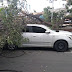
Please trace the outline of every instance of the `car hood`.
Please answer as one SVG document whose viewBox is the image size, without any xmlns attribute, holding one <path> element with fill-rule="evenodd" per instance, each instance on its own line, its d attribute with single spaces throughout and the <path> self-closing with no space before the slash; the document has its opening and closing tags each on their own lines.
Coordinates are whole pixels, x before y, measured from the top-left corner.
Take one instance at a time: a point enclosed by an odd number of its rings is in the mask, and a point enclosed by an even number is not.
<svg viewBox="0 0 72 72">
<path fill-rule="evenodd" d="M 55 34 L 62 35 L 72 35 L 72 32 L 60 30 L 58 31 L 54 31 Z"/>
</svg>

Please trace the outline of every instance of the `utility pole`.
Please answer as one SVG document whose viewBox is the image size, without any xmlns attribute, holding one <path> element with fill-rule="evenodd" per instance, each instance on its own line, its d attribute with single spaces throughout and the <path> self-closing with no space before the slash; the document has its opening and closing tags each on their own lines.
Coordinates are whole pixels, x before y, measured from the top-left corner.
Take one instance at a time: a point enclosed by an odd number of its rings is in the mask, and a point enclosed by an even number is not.
<svg viewBox="0 0 72 72">
<path fill-rule="evenodd" d="M 54 5 L 54 0 L 49 0 L 50 3 L 52 3 L 52 8 L 51 19 L 52 29 L 53 27 L 53 17 Z"/>
<path fill-rule="evenodd" d="M 53 17 L 54 5 L 54 0 L 52 0 L 52 8 L 51 19 L 51 23 L 53 23 Z"/>
</svg>

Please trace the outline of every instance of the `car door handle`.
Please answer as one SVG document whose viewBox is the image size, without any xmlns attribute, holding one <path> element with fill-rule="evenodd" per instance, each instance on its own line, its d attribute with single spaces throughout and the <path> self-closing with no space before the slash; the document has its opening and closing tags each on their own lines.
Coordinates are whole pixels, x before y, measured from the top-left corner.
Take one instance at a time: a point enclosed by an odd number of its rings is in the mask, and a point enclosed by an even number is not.
<svg viewBox="0 0 72 72">
<path fill-rule="evenodd" d="M 37 37 L 35 35 L 32 37 Z"/>
</svg>

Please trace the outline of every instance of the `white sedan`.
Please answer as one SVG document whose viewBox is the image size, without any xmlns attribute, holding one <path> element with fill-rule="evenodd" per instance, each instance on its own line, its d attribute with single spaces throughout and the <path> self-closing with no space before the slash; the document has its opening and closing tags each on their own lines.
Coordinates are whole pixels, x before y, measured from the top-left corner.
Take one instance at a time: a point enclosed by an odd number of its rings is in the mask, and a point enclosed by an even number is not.
<svg viewBox="0 0 72 72">
<path fill-rule="evenodd" d="M 22 35 L 25 40 L 21 46 L 22 47 L 49 47 L 53 48 L 57 51 L 61 51 L 59 52 L 65 51 L 69 48 L 72 48 L 72 33 L 67 31 L 58 31 L 52 30 L 48 27 L 44 25 L 38 24 L 27 24 L 25 31 L 24 29 Z"/>
</svg>

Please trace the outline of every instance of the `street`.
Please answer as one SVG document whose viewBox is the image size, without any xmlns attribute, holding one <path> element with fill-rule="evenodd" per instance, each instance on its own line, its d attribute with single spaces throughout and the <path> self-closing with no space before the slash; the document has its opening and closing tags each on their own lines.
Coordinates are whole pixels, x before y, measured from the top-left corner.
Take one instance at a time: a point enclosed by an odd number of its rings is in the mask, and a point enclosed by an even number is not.
<svg viewBox="0 0 72 72">
<path fill-rule="evenodd" d="M 39 50 L 41 49 L 38 50 L 34 49 L 36 50 L 32 49 L 34 50 L 30 49 L 32 50 L 21 49 L 21 50 L 10 51 L 6 50 L 8 51 L 3 51 L 1 55 L 0 56 L 0 72 L 4 72 L 1 70 L 15 70 L 17 72 L 17 71 L 20 72 L 71 72 L 72 70 L 72 49 L 69 50 L 71 51 L 63 52 L 57 52 L 52 49 L 44 49 L 46 50 L 43 49 Z M 5 71 L 8 72 L 12 72 L 10 71 Z"/>
</svg>

